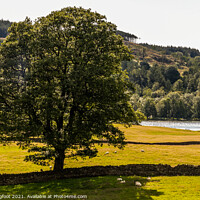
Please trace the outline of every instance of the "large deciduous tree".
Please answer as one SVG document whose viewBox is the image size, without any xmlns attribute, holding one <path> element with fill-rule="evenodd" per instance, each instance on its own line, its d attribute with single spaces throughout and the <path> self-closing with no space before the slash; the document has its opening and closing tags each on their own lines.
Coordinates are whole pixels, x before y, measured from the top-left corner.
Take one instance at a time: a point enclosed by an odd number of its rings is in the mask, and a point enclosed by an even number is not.
<svg viewBox="0 0 200 200">
<path fill-rule="evenodd" d="M 69 7 L 61 10 L 53 12 L 47 16 L 38 19 L 33 23 L 28 17 L 24 22 L 13 23 L 9 31 L 9 35 L 1 46 L 0 69 L 0 104 L 1 108 L 0 113 L 0 134 L 2 140 L 14 140 L 23 141 L 22 145 L 30 145 L 33 137 L 40 138 L 46 146 L 38 147 L 32 146 L 32 150 L 41 152 L 27 157 L 27 160 L 31 160 L 37 163 L 43 164 L 46 158 L 50 159 L 55 158 L 54 170 L 62 170 L 67 151 L 72 150 L 73 155 L 91 156 L 95 156 L 97 151 L 94 145 L 94 139 L 107 139 L 109 143 L 119 147 L 124 146 L 124 134 L 113 123 L 121 123 L 128 125 L 137 119 L 129 102 L 131 85 L 127 80 L 126 74 L 120 68 L 121 61 L 130 59 L 129 51 L 123 43 L 122 38 L 116 35 L 116 26 L 106 20 L 105 16 L 81 8 Z"/>
</svg>

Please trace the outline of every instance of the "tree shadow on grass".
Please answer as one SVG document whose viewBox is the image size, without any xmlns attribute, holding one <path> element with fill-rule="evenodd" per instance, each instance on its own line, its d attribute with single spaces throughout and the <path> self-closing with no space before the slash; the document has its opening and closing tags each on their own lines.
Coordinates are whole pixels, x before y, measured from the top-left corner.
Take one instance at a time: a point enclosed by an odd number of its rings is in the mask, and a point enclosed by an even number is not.
<svg viewBox="0 0 200 200">
<path fill-rule="evenodd" d="M 52 200 L 55 195 L 87 195 L 87 199 L 92 200 L 132 200 L 136 199 L 145 200 L 152 200 L 153 197 L 163 195 L 163 192 L 158 192 L 157 190 L 153 190 L 145 189 L 145 184 L 147 183 L 147 179 L 142 177 L 130 176 L 125 176 L 121 177 L 125 182 L 124 184 L 117 180 L 118 176 L 102 176 L 100 177 L 90 177 L 84 178 L 66 179 L 60 180 L 41 183 L 34 183 L 21 185 L 7 186 L 0 186 L 0 195 L 2 194 L 7 195 L 5 194 L 13 195 L 11 194 L 23 195 L 24 199 L 29 195 L 52 195 Z M 135 186 L 135 181 L 138 181 L 142 183 L 142 187 Z M 64 199 L 57 196 L 56 200 L 57 199 Z"/>
</svg>

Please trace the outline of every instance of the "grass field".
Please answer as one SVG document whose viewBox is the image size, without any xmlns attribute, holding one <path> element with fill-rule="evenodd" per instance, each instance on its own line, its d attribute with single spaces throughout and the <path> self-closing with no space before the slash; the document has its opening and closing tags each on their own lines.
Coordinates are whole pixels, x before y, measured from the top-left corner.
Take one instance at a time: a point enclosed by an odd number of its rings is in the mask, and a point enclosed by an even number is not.
<svg viewBox="0 0 200 200">
<path fill-rule="evenodd" d="M 133 126 L 129 128 L 126 128 L 121 125 L 118 125 L 118 127 L 125 132 L 126 138 L 127 141 L 142 142 L 154 143 L 157 142 L 176 142 L 195 141 L 200 141 L 200 131 L 196 131 L 184 130 L 168 128 L 161 127 L 157 127 L 137 126 Z"/>
<path fill-rule="evenodd" d="M 52 197 L 48 199 L 67 199 L 64 195 L 81 195 L 86 198 L 79 198 L 77 199 L 100 200 L 134 200 L 138 199 L 143 200 L 153 200 L 151 199 L 160 200 L 196 200 L 200 199 L 200 177 L 154 177 L 148 182 L 146 177 L 135 177 L 137 176 L 121 177 L 126 183 L 121 183 L 116 179 L 119 177 L 113 176 L 105 176 L 107 177 L 84 178 L 72 179 L 68 179 L 43 183 L 21 185 L 9 186 L 0 186 L 0 199 L 2 194 L 6 196 L 10 196 L 10 199 L 21 198 L 27 199 L 28 195 L 35 199 L 33 195 L 42 195 L 42 198 L 38 199 L 47 199 L 48 197 Z M 139 181 L 142 183 L 142 187 L 135 186 L 135 181 Z"/>
<path fill-rule="evenodd" d="M 90 159 L 83 159 L 79 158 L 78 160 L 72 159 L 65 159 L 65 167 L 80 167 L 84 166 L 107 165 L 115 165 L 138 164 L 169 164 L 173 166 L 180 164 L 186 164 L 199 165 L 200 155 L 200 145 L 179 145 L 175 146 L 165 145 L 139 145 L 129 144 L 122 150 L 104 144 L 103 147 L 97 145 L 99 152 L 97 157 Z M 142 142 L 146 142 L 150 143 L 157 142 L 177 142 L 196 141 L 200 141 L 200 132 L 189 131 L 183 130 L 164 128 L 156 127 L 150 127 L 134 126 L 128 129 L 124 128 L 120 125 L 120 128 L 125 131 L 127 141 Z M 0 173 L 17 173 L 30 172 L 44 170 L 49 170 L 48 166 L 46 167 L 35 165 L 30 162 L 24 162 L 23 160 L 28 151 L 19 149 L 15 144 L 8 146 L 0 146 L 0 160 L 3 165 L 0 165 Z M 110 154 L 104 155 L 107 150 Z M 145 152 L 141 152 L 142 149 Z M 117 151 L 117 153 L 113 152 Z"/>
<path fill-rule="evenodd" d="M 145 177 L 122 177 L 127 183 L 121 184 L 117 181 L 117 177 L 111 176 L 113 177 L 103 177 L 89 178 L 71 179 L 42 183 L 11 186 L 0 186 L 0 195 L 4 194 L 13 195 L 33 195 L 37 194 L 44 195 L 68 195 L 72 194 L 81 195 L 87 195 L 89 199 L 105 200 L 120 199 L 172 199 L 181 199 L 196 200 L 200 199 L 200 177 L 154 177 L 148 182 Z M 106 144 L 102 147 L 98 147 L 99 151 L 98 156 L 92 159 L 79 160 L 67 159 L 66 158 L 65 167 L 75 167 L 101 165 L 115 165 L 138 164 L 169 164 L 173 166 L 180 164 L 188 164 L 199 165 L 200 155 L 200 145 L 182 145 L 178 146 L 162 145 L 136 145 L 130 144 L 125 146 L 124 150 L 120 150 Z M 136 126 L 126 129 L 120 125 L 120 128 L 124 130 L 126 135 L 127 141 L 155 143 L 153 142 L 177 142 L 200 141 L 200 132 L 197 132 L 181 130 L 165 128 Z M 8 146 L 0 146 L 0 173 L 17 173 L 30 172 L 44 170 L 49 170 L 49 167 L 43 167 L 32 164 L 33 163 L 23 161 L 25 155 L 27 155 L 27 151 L 23 150 L 19 150 L 15 144 Z M 137 187 L 133 184 L 137 180 L 141 181 L 143 185 L 142 187 Z M 109 150 L 109 154 L 104 154 Z M 144 153 L 140 151 L 144 149 Z M 117 154 L 113 152 L 117 150 Z"/>
</svg>

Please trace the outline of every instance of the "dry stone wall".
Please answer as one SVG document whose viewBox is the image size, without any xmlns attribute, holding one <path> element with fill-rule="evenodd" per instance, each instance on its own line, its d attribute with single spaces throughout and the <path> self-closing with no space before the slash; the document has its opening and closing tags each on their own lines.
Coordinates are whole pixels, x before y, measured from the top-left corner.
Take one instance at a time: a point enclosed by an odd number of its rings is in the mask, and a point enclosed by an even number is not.
<svg viewBox="0 0 200 200">
<path fill-rule="evenodd" d="M 91 177 L 100 176 L 111 176 L 115 175 L 120 176 L 130 176 L 134 175 L 147 177 L 148 176 L 200 176 L 200 166 L 186 165 L 180 165 L 173 167 L 169 165 L 165 165 L 159 164 L 160 165 L 150 164 L 129 164 L 131 165 L 111 166 L 97 166 L 77 168 L 67 168 L 62 171 L 58 172 L 51 171 L 37 172 L 18 174 L 0 174 L 0 185 L 6 185 L 25 184 L 30 183 L 45 182 L 53 180 L 63 179 L 70 178 Z"/>
</svg>

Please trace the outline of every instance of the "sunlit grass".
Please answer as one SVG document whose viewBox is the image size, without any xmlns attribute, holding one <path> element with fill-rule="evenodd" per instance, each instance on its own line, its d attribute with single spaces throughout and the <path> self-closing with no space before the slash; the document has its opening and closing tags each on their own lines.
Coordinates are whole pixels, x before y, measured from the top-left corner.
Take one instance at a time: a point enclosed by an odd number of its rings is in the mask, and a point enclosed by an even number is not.
<svg viewBox="0 0 200 200">
<path fill-rule="evenodd" d="M 124 150 L 119 150 L 113 147 L 106 145 L 102 146 L 104 147 L 99 147 L 99 152 L 97 157 L 90 159 L 84 159 L 86 160 L 80 159 L 76 160 L 68 159 L 65 163 L 65 167 L 80 167 L 84 166 L 107 165 L 115 165 L 138 164 L 168 164 L 174 166 L 180 164 L 184 164 L 199 165 L 200 155 L 200 145 L 176 146 L 165 146 L 152 145 L 154 146 L 148 145 L 127 145 Z M 109 154 L 104 155 L 108 150 Z M 117 154 L 113 152 L 117 150 Z"/>
<path fill-rule="evenodd" d="M 26 198 L 27 195 L 81 195 L 87 195 L 87 199 L 96 200 L 119 200 L 123 199 L 130 200 L 138 199 L 145 200 L 150 200 L 154 199 L 163 200 L 167 199 L 176 200 L 182 199 L 189 200 L 195 200 L 200 199 L 200 177 L 186 177 L 182 176 L 174 177 L 152 177 L 149 182 L 145 177 L 125 177 L 121 177 L 127 182 L 122 184 L 117 181 L 117 176 L 105 176 L 107 177 L 82 178 L 61 180 L 44 183 L 40 183 L 10 186 L 0 186 L 0 195 L 5 194 L 3 195 L 9 194 L 13 200 L 12 195 L 22 195 Z M 186 164 L 199 165 L 200 155 L 200 145 L 173 146 L 167 145 L 139 145 L 127 144 L 123 151 L 106 144 L 105 143 L 102 147 L 97 145 L 99 152 L 96 158 L 88 159 L 77 159 L 79 160 L 69 159 L 65 159 L 65 167 L 80 167 L 84 166 L 109 165 L 142 164 L 168 164 L 172 166 L 180 164 Z M 158 127 L 150 127 L 134 126 L 128 129 L 124 128 L 120 125 L 117 125 L 124 131 L 128 141 L 153 143 L 156 142 L 177 142 L 200 141 L 200 132 L 196 132 Z M 4 146 L 0 145 L 0 173 L 21 173 L 38 171 L 42 170 L 49 170 L 49 167 L 44 167 L 36 165 L 30 162 L 24 162 L 24 157 L 28 155 L 27 150 L 20 150 L 15 143 L 9 146 Z M 142 183 L 142 187 L 136 187 L 134 183 L 137 179 Z M 105 155 L 105 152 L 109 152 L 110 153 Z"/>
<path fill-rule="evenodd" d="M 65 167 L 80 167 L 84 166 L 107 165 L 115 165 L 138 164 L 168 164 L 174 166 L 180 164 L 186 164 L 199 165 L 200 155 L 200 145 L 171 146 L 169 145 L 137 145 L 129 144 L 125 146 L 124 150 L 120 150 L 104 143 L 103 147 L 96 145 L 99 151 L 97 157 L 90 159 L 85 159 L 78 158 L 78 160 L 72 159 L 65 159 Z M 177 142 L 196 141 L 200 141 L 200 132 L 189 131 L 159 127 L 153 127 L 133 126 L 130 128 L 125 128 L 121 125 L 118 125 L 125 133 L 128 141 L 153 143 L 154 142 Z M 49 170 L 49 166 L 39 166 L 29 162 L 24 161 L 25 156 L 28 155 L 27 150 L 22 150 L 18 148 L 16 144 L 12 144 L 9 146 L 4 146 L 0 145 L 0 162 L 2 163 L 0 166 L 0 173 L 18 173 L 33 172 L 43 170 Z M 109 154 L 105 155 L 108 150 Z M 142 149 L 145 152 L 141 152 Z M 117 151 L 117 153 L 113 152 Z"/>
<path fill-rule="evenodd" d="M 45 170 L 49 170 L 49 167 L 45 166 L 40 166 L 36 165 L 31 162 L 25 162 L 24 159 L 27 154 L 28 156 L 28 154 L 27 150 L 23 150 L 18 148 L 18 147 L 15 143 L 11 143 L 13 144 L 6 146 L 0 145 L 0 171 L 1 175 L 3 173 L 11 174 L 9 173 L 20 173 L 33 172 L 40 171 L 41 169 Z"/>
<path fill-rule="evenodd" d="M 139 126 L 133 126 L 129 128 L 126 128 L 121 125 L 117 125 L 119 128 L 125 132 L 126 138 L 127 141 L 142 142 L 154 143 L 155 142 L 176 142 L 195 141 L 200 141 L 200 131 L 194 131 L 177 129 L 161 127 Z"/>
<path fill-rule="evenodd" d="M 153 199 L 158 200 L 170 200 L 168 199 L 175 200 L 196 200 L 200 199 L 200 189 L 199 191 L 200 185 L 200 177 L 196 176 L 197 177 L 185 176 L 179 176 L 177 177 L 156 177 L 152 178 L 150 182 L 148 182 L 144 188 L 144 189 L 151 190 L 155 190 L 160 193 L 162 193 L 162 195 L 154 196 Z"/>
<path fill-rule="evenodd" d="M 70 159 L 66 160 L 65 167 L 79 167 L 84 166 L 107 165 L 114 165 L 137 164 L 168 164 L 174 166 L 180 164 L 184 164 L 199 165 L 200 153 L 200 145 L 182 145 L 178 146 L 166 145 L 137 145 L 127 144 L 124 150 L 120 150 L 104 143 L 103 147 L 98 146 L 99 153 L 97 157 L 90 159 L 82 160 L 84 159 L 78 159 L 78 161 Z M 125 128 L 121 125 L 117 125 L 120 129 L 124 131 L 127 141 L 152 143 L 159 142 L 179 142 L 196 141 L 200 141 L 200 132 L 194 131 L 183 130 L 166 128 L 162 127 L 151 127 L 137 126 L 133 126 L 129 128 Z M 109 152 L 110 153 L 105 155 L 105 152 Z M 140 151 L 144 149 L 144 152 Z M 113 152 L 117 151 L 117 153 Z"/>
</svg>

